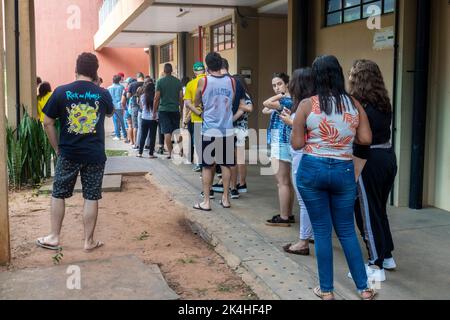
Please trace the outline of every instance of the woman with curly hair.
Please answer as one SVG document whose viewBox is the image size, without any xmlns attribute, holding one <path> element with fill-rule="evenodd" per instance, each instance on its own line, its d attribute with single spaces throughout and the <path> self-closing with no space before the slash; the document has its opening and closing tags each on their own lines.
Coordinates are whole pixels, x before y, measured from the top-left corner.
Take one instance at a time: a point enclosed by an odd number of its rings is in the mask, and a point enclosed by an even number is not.
<svg viewBox="0 0 450 320">
<path fill-rule="evenodd" d="M 354 156 L 360 159 L 355 159 L 355 165 L 361 172 L 358 182 L 358 198 L 355 206 L 356 222 L 366 244 L 369 254 L 369 265 L 366 272 L 378 281 L 385 281 L 385 269 L 390 270 L 395 269 L 396 265 L 392 255 L 394 247 L 387 214 L 387 203 L 397 172 L 397 159 L 391 143 L 392 107 L 380 69 L 375 62 L 367 60 L 356 60 L 350 72 L 350 94 L 362 104 L 368 116 L 373 136 L 372 146 L 354 145 Z"/>
</svg>

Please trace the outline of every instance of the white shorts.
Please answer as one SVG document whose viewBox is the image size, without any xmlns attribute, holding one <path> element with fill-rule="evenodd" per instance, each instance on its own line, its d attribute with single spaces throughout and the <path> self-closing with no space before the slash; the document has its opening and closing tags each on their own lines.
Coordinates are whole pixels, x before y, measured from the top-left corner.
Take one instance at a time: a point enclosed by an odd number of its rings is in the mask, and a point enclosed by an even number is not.
<svg viewBox="0 0 450 320">
<path fill-rule="evenodd" d="M 236 147 L 245 147 L 246 145 L 246 140 L 249 135 L 249 134 L 248 130 L 241 128 L 235 128 L 236 143 Z"/>
</svg>

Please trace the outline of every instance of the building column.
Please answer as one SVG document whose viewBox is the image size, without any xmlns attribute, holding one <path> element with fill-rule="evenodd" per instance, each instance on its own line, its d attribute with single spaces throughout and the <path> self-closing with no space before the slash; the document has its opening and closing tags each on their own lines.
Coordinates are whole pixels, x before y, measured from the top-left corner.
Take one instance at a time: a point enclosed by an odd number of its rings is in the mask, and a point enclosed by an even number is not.
<svg viewBox="0 0 450 320">
<path fill-rule="evenodd" d="M 21 87 L 22 103 L 26 108 L 30 116 L 37 118 L 37 96 L 36 51 L 35 22 L 35 15 L 34 0 L 30 0 L 26 1 L 20 1 L 20 5 L 19 9 L 20 15 L 20 67 Z"/>
<path fill-rule="evenodd" d="M 6 109 L 5 111 L 4 71 L 4 60 L 0 58 L 0 133 L 1 131 L 0 138 L 0 265 L 4 265 L 10 263 L 10 237 L 9 222 L 8 199 L 8 190 L 7 160 L 7 155 L 6 134 L 4 134 L 6 131 L 5 115 Z M 3 52 L 3 23 L 0 23 L 0 47 Z M 3 21 L 3 7 L 0 2 L 0 21 Z"/>
<path fill-rule="evenodd" d="M 187 56 L 187 43 L 188 33 L 186 32 L 182 32 L 177 34 L 178 48 L 177 52 L 178 56 L 178 74 L 180 79 L 182 79 L 187 76 L 187 70 L 186 66 Z"/>
<path fill-rule="evenodd" d="M 35 28 L 34 5 L 34 0 L 24 0 L 18 2 L 19 32 L 19 49 L 16 53 L 15 39 L 16 41 L 15 24 L 15 1 L 4 1 L 5 12 L 6 48 L 6 62 L 7 100 L 6 104 L 8 121 L 11 126 L 16 126 L 16 106 L 19 103 L 25 107 L 30 116 L 37 117 L 36 62 Z M 18 98 L 17 81 L 19 76 L 20 94 Z M 19 60 L 19 72 L 17 72 L 17 55 Z M 22 116 L 22 109 L 20 113 Z"/>
<path fill-rule="evenodd" d="M 15 35 L 15 16 L 14 1 L 3 0 L 4 5 L 5 33 L 6 51 L 5 49 L 6 57 L 6 67 L 5 65 L 6 73 L 7 90 L 6 103 L 6 113 L 8 120 L 9 126 L 16 127 L 16 68 Z"/>
</svg>

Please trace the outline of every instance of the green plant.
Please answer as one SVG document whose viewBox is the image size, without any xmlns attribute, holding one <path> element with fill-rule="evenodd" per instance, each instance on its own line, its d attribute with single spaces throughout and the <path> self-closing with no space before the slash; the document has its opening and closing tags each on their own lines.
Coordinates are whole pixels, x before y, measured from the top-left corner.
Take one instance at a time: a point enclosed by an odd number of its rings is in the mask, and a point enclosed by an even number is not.
<svg viewBox="0 0 450 320">
<path fill-rule="evenodd" d="M 140 236 L 136 239 L 140 241 L 147 240 L 149 237 L 150 236 L 147 231 L 143 231 L 145 232 L 142 232 Z"/>
<path fill-rule="evenodd" d="M 196 263 L 195 259 L 190 257 L 189 257 L 185 259 L 179 259 L 178 261 L 182 264 L 191 264 Z"/>
<path fill-rule="evenodd" d="M 128 151 L 124 150 L 106 150 L 106 153 L 107 157 L 121 157 L 128 156 Z"/>
<path fill-rule="evenodd" d="M 7 159 L 9 182 L 11 188 L 15 189 L 19 189 L 24 185 L 29 184 L 35 186 L 41 184 L 44 179 L 51 177 L 51 163 L 52 157 L 56 158 L 53 148 L 52 148 L 41 123 L 37 119 L 31 118 L 25 110 L 19 126 L 15 130 L 8 126 L 7 129 L 7 137 L 8 155 Z"/>
<path fill-rule="evenodd" d="M 53 262 L 55 265 L 59 265 L 61 262 L 64 256 L 63 252 L 62 254 L 62 249 L 59 249 L 56 255 L 52 257 Z"/>
</svg>

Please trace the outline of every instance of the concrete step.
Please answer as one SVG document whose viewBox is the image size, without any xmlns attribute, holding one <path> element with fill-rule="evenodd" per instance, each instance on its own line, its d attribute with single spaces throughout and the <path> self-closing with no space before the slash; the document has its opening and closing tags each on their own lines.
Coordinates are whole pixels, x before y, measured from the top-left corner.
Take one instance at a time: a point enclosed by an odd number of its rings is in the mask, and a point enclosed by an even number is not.
<svg viewBox="0 0 450 320">
<path fill-rule="evenodd" d="M 103 183 L 102 190 L 104 192 L 121 192 L 122 188 L 122 175 L 105 175 L 103 179 Z M 53 181 L 49 181 L 39 189 L 39 193 L 42 194 L 51 194 L 53 190 Z M 81 180 L 78 176 L 77 182 L 75 186 L 74 193 L 78 193 L 82 192 Z"/>
<path fill-rule="evenodd" d="M 32 269 L 0 273 L 0 300 L 134 300 L 178 300 L 179 296 L 168 286 L 157 265 L 146 265 L 135 256 L 130 255 L 102 260 L 86 261 L 68 265 L 62 265 L 39 269 Z"/>
</svg>

